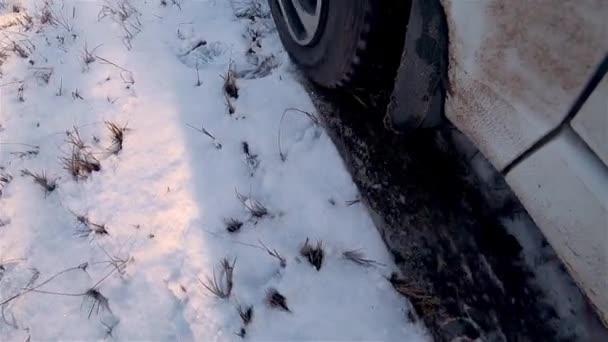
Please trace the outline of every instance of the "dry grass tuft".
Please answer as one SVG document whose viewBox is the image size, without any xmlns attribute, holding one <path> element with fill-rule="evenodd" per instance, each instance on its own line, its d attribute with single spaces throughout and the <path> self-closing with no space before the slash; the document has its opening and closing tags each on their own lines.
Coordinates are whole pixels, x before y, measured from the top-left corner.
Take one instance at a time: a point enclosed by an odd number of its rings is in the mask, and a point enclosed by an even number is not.
<svg viewBox="0 0 608 342">
<path fill-rule="evenodd" d="M 198 279 L 201 284 L 210 292 L 217 297 L 221 299 L 225 299 L 229 297 L 232 291 L 233 285 L 233 275 L 236 259 L 231 264 L 226 257 L 220 263 L 221 268 L 219 276 L 219 280 L 214 269 L 213 278 L 207 277 L 206 282 L 205 282 L 200 279 Z"/>
<path fill-rule="evenodd" d="M 224 94 L 224 95 L 226 102 L 226 106 L 230 115 L 234 114 L 236 112 L 236 108 L 232 102 L 232 101 L 227 94 Z"/>
<path fill-rule="evenodd" d="M 324 251 L 322 245 L 322 241 L 318 241 L 314 247 L 309 244 L 309 239 L 307 238 L 305 242 L 300 251 L 300 254 L 304 257 L 306 257 L 309 262 L 319 271 L 322 265 L 324 258 Z"/>
<path fill-rule="evenodd" d="M 20 57 L 24 59 L 28 58 L 29 56 L 29 54 L 24 47 L 16 42 L 13 41 L 12 44 L 11 48 L 14 53 Z"/>
<path fill-rule="evenodd" d="M 7 172 L 4 171 L 4 169 L 0 168 L 0 198 L 3 194 L 4 188 L 11 182 L 13 178 L 12 175 Z"/>
<path fill-rule="evenodd" d="M 242 227 L 243 226 L 243 222 L 239 220 L 233 218 L 229 218 L 224 221 L 226 226 L 226 230 L 231 233 L 235 233 L 239 231 Z"/>
<path fill-rule="evenodd" d="M 107 250 L 100 245 L 99 246 L 102 250 L 109 260 L 101 262 L 99 263 L 105 263 L 111 265 L 115 271 L 119 273 L 122 277 L 124 275 L 129 261 L 133 259 L 128 255 L 125 257 L 119 257 L 115 255 L 109 255 L 111 254 L 106 251 Z"/>
<path fill-rule="evenodd" d="M 24 93 L 25 86 L 23 81 L 18 89 L 17 95 L 19 103 L 20 102 L 25 102 Z"/>
<path fill-rule="evenodd" d="M 253 306 L 251 306 L 243 307 L 239 305 L 237 309 L 242 320 L 244 325 L 246 326 L 251 323 L 251 322 L 253 318 Z"/>
<path fill-rule="evenodd" d="M 45 0 L 42 7 L 39 9 L 35 15 L 39 21 L 42 26 L 48 24 L 56 27 L 60 27 L 64 29 L 68 32 L 72 32 L 74 28 L 69 19 L 69 14 L 63 13 L 64 5 L 65 4 L 61 3 L 59 12 L 55 10 L 53 0 Z M 73 20 L 75 16 L 75 7 L 72 7 L 72 11 L 71 16 Z"/>
<path fill-rule="evenodd" d="M 28 69 L 32 69 L 35 70 L 34 73 L 34 77 L 38 80 L 40 84 L 47 84 L 50 82 L 51 78 L 54 73 L 54 69 L 51 67 L 45 67 L 35 68 L 31 67 Z"/>
<path fill-rule="evenodd" d="M 207 46 L 208 42 L 204 39 L 200 39 L 195 42 L 189 50 L 181 55 L 182 57 L 188 55 L 199 48 Z M 210 51 L 210 55 L 219 54 L 219 52 L 215 50 L 217 49 L 213 49 Z M 182 35 L 180 30 L 178 28 L 177 33 L 178 31 L 178 38 L 179 36 L 181 40 L 185 39 Z M 198 72 L 199 65 L 197 61 L 196 68 Z"/>
<path fill-rule="evenodd" d="M 171 0 L 172 4 L 176 6 L 176 8 L 177 6 L 179 10 L 183 10 L 182 9 L 180 1 L 182 0 Z"/>
<path fill-rule="evenodd" d="M 23 176 L 29 176 L 33 178 L 35 182 L 36 183 L 40 185 L 45 191 L 45 193 L 49 193 L 55 190 L 57 186 L 56 181 L 55 179 L 49 179 L 46 175 L 45 170 L 40 173 L 34 173 L 24 168 L 21 172 Z"/>
<path fill-rule="evenodd" d="M 77 99 L 81 100 L 85 100 L 84 99 L 80 93 L 79 89 L 75 89 L 71 94 L 72 94 L 72 98 L 75 100 Z"/>
<path fill-rule="evenodd" d="M 4 299 L 0 299 L 0 307 L 4 307 L 4 305 L 9 303 L 31 292 L 34 292 L 48 294 L 70 296 L 83 296 L 87 293 L 65 293 L 49 291 L 39 290 L 39 288 L 50 282 L 54 279 L 69 272 L 76 271 L 81 271 L 86 272 L 88 265 L 86 262 L 81 264 L 76 267 L 72 267 L 59 272 L 50 277 L 34 286 L 39 276 L 39 272 L 35 271 L 34 274 L 28 283 L 26 287 L 21 288 L 18 292 Z M 100 280 L 99 280 L 93 288 L 98 285 L 106 279 L 111 273 L 107 275 Z"/>
<path fill-rule="evenodd" d="M 270 307 L 282 310 L 287 312 L 291 312 L 287 304 L 287 301 L 285 297 L 275 289 L 271 288 L 266 291 L 266 300 Z"/>
<path fill-rule="evenodd" d="M 357 198 L 353 200 L 349 200 L 345 201 L 345 205 L 348 206 L 353 206 L 353 205 L 361 202 L 361 199 L 359 198 Z"/>
<path fill-rule="evenodd" d="M 31 148 L 31 149 L 20 151 L 10 151 L 9 154 L 18 158 L 23 159 L 21 158 L 32 157 L 37 156 L 39 153 L 39 146 L 33 145 L 24 144 L 24 146 L 32 147 Z"/>
<path fill-rule="evenodd" d="M 106 58 L 102 57 L 98 55 L 95 55 L 96 60 L 100 61 L 100 63 L 110 65 L 114 67 L 119 70 L 120 70 L 120 76 L 123 82 L 127 85 L 126 88 L 129 89 L 131 85 L 135 84 L 135 81 L 133 73 L 129 70 L 117 64 Z M 109 76 L 106 80 L 106 82 L 110 80 Z M 115 103 L 113 102 L 108 100 L 108 102 Z"/>
<path fill-rule="evenodd" d="M 265 56 L 260 59 L 255 67 L 250 69 L 244 70 L 238 72 L 237 77 L 243 79 L 256 79 L 266 77 L 272 73 L 280 64 L 277 58 L 273 55 L 268 55 L 270 56 Z"/>
<path fill-rule="evenodd" d="M 247 18 L 245 19 L 255 20 L 255 18 L 265 18 L 269 17 L 269 12 L 268 5 L 264 5 L 263 0 L 232 0 L 231 3 L 234 13 L 237 18 Z"/>
<path fill-rule="evenodd" d="M 73 131 L 66 131 L 67 138 L 66 142 L 72 147 L 71 152 L 68 157 L 62 157 L 61 160 L 64 169 L 70 172 L 70 173 L 76 180 L 81 179 L 85 179 L 93 172 L 97 172 L 101 170 L 101 165 L 98 159 L 89 151 L 89 147 L 84 143 L 79 133 L 78 129 L 74 126 Z"/>
<path fill-rule="evenodd" d="M 197 82 L 195 83 L 195 87 L 199 87 L 203 84 L 202 83 L 200 79 L 200 74 L 198 62 L 196 66 Z"/>
<path fill-rule="evenodd" d="M 104 326 L 105 334 L 105 338 L 113 338 L 115 337 L 113 333 L 115 328 L 117 327 L 120 322 L 119 320 L 115 320 L 109 323 L 107 323 L 102 320 L 100 320 L 100 323 Z"/>
<path fill-rule="evenodd" d="M 103 295 L 102 295 L 100 291 L 94 288 L 91 288 L 85 292 L 82 305 L 89 305 L 88 314 L 89 319 L 93 313 L 98 314 L 101 309 L 111 312 L 108 299 Z"/>
<path fill-rule="evenodd" d="M 113 274 L 116 270 L 112 270 L 100 279 L 92 286 L 87 291 L 75 293 L 43 290 L 41 288 L 56 278 L 73 271 L 79 271 L 86 272 L 89 264 L 85 262 L 76 267 L 72 267 L 59 272 L 41 282 L 37 282 L 40 273 L 35 270 L 34 274 L 26 286 L 22 288 L 16 293 L 4 299 L 0 299 L 0 307 L 5 307 L 5 305 L 29 293 L 33 292 L 42 294 L 62 296 L 73 297 L 82 297 L 83 299 L 81 306 L 88 306 L 88 317 L 90 318 L 93 313 L 98 314 L 101 309 L 105 310 L 112 314 L 110 308 L 108 299 L 97 289 L 100 284 Z"/>
<path fill-rule="evenodd" d="M 239 93 L 239 89 L 236 83 L 236 76 L 233 63 L 231 62 L 229 66 L 228 70 L 225 76 L 220 75 L 224 81 L 223 87 L 225 100 L 226 100 L 226 104 L 228 111 L 231 115 L 235 113 L 236 109 L 231 99 L 238 99 Z"/>
<path fill-rule="evenodd" d="M 258 167 L 260 163 L 259 159 L 257 154 L 254 154 L 250 152 L 250 148 L 248 143 L 244 140 L 242 143 L 242 150 L 246 158 L 246 163 L 250 170 L 252 176 Z"/>
<path fill-rule="evenodd" d="M 372 259 L 368 259 L 363 251 L 359 250 L 350 250 L 343 252 L 343 257 L 348 260 L 353 262 L 358 265 L 366 267 L 379 266 L 383 266 L 385 265 Z"/>
<path fill-rule="evenodd" d="M 250 212 L 253 217 L 258 218 L 262 218 L 268 215 L 269 213 L 266 207 L 259 202 L 249 197 L 247 197 L 241 194 L 235 188 L 236 195 L 238 199 L 246 209 Z"/>
<path fill-rule="evenodd" d="M 8 50 L 6 48 L 2 48 L 0 51 L 0 66 L 8 59 L 9 55 L 6 51 Z"/>
<path fill-rule="evenodd" d="M 247 334 L 246 329 L 242 327 L 239 331 L 240 332 L 234 333 L 238 336 L 242 338 L 245 338 Z"/>
<path fill-rule="evenodd" d="M 86 43 L 85 44 L 81 54 L 81 59 L 83 63 L 83 70 L 87 70 L 89 69 L 91 64 L 95 62 L 97 59 L 95 53 L 95 52 L 102 44 L 98 45 L 94 48 L 91 51 L 88 47 Z"/>
<path fill-rule="evenodd" d="M 87 215 L 83 214 L 77 214 L 73 212 L 72 213 L 75 217 L 77 222 L 77 226 L 74 234 L 82 238 L 90 237 L 93 239 L 98 236 L 109 235 L 106 225 L 95 223 L 90 220 Z"/>
<path fill-rule="evenodd" d="M 38 19 L 41 25 L 48 25 L 46 24 L 52 25 L 56 19 L 54 18 L 53 13 L 50 8 L 48 2 L 45 2 L 45 4 L 39 11 L 36 16 Z"/>
<path fill-rule="evenodd" d="M 284 163 L 287 159 L 287 155 L 282 151 L 281 140 L 281 132 L 282 124 L 283 120 L 287 113 L 294 112 L 306 115 L 316 127 L 321 126 L 321 122 L 314 114 L 295 108 L 288 108 L 284 110 L 284 111 L 279 122 L 278 137 L 278 146 L 280 158 Z"/>
<path fill-rule="evenodd" d="M 86 178 L 91 172 L 99 170 L 99 165 L 90 161 L 86 159 L 82 159 L 82 155 L 79 154 L 76 149 L 74 149 L 70 158 L 62 158 L 62 164 L 64 167 L 64 169 L 70 172 L 74 178 Z"/>
<path fill-rule="evenodd" d="M 397 292 L 407 297 L 418 311 L 424 316 L 435 313 L 440 303 L 439 299 L 429 294 L 424 290 L 413 285 L 398 277 L 396 273 L 393 273 L 389 279 L 389 280 Z"/>
<path fill-rule="evenodd" d="M 66 142 L 70 144 L 74 147 L 80 149 L 86 149 L 88 148 L 84 142 L 83 141 L 81 137 L 77 127 L 73 126 L 73 131 L 66 131 L 66 133 L 67 137 L 68 137 Z"/>
<path fill-rule="evenodd" d="M 135 36 L 141 32 L 142 26 L 141 22 L 139 18 L 141 14 L 130 2 L 129 0 L 106 0 L 98 14 L 98 20 L 101 20 L 107 17 L 111 18 L 113 21 L 121 27 L 123 33 L 122 38 L 123 43 L 129 51 L 132 47 L 132 43 L 131 43 Z"/>
<path fill-rule="evenodd" d="M 112 1 L 106 0 L 98 14 L 98 21 L 106 17 L 111 17 L 119 21 L 119 22 L 123 22 L 130 18 L 134 14 L 139 12 L 131 4 L 128 0 L 116 1 Z"/>
<path fill-rule="evenodd" d="M 70 156 L 68 157 L 61 158 L 62 164 L 65 170 L 69 171 L 70 173 L 76 180 L 81 179 L 85 179 L 93 172 L 97 172 L 101 170 L 101 166 L 98 160 L 91 154 L 87 152 L 83 154 L 83 151 L 76 148 L 73 148 Z"/>
<path fill-rule="evenodd" d="M 234 71 L 234 67 L 232 63 L 231 62 L 227 72 L 225 76 L 220 76 L 224 79 L 224 83 L 223 87 L 225 94 L 229 97 L 234 99 L 238 99 L 239 95 L 239 89 L 236 83 L 236 76 Z"/>
<path fill-rule="evenodd" d="M 19 330 L 19 326 L 15 317 L 11 312 L 11 318 L 9 322 L 6 311 L 7 307 L 6 305 L 1 307 L 1 315 L 2 321 L 7 325 L 5 326 L 10 327 L 16 330 Z M 2 268 L 0 264 L 0 281 L 2 277 L 3 266 Z"/>
<path fill-rule="evenodd" d="M 285 268 L 287 263 L 286 258 L 285 258 L 282 256 L 280 254 L 276 249 L 272 249 L 272 250 L 265 245 L 261 240 L 258 240 L 258 241 L 264 250 L 265 249 L 269 255 L 275 258 L 279 261 L 281 268 Z"/>
<path fill-rule="evenodd" d="M 114 123 L 115 122 L 106 121 L 105 124 L 107 128 L 110 132 L 112 137 L 112 143 L 108 150 L 113 154 L 118 154 L 123 148 L 124 137 L 124 133 L 128 130 L 126 125 L 121 127 Z"/>
<path fill-rule="evenodd" d="M 62 78 L 60 78 L 60 82 L 57 92 L 54 94 L 57 96 L 62 96 L 63 94 L 63 83 Z"/>
<path fill-rule="evenodd" d="M 34 24 L 34 18 L 30 15 L 28 13 L 24 13 L 22 17 L 23 20 L 19 19 L 16 20 L 20 23 L 20 25 L 23 27 L 24 31 L 29 31 L 33 28 Z"/>
<path fill-rule="evenodd" d="M 189 124 L 186 124 L 186 125 L 195 130 L 201 133 L 202 133 L 211 139 L 216 149 L 222 149 L 222 144 L 217 140 L 213 134 L 211 134 L 202 124 L 200 129 L 193 126 Z"/>
<path fill-rule="evenodd" d="M 2 32 L 3 37 L 1 49 L 2 49 L 3 60 L 7 57 L 7 52 L 11 52 L 17 56 L 21 58 L 26 59 L 36 50 L 36 46 L 26 35 L 19 33 L 13 32 L 9 30 L 6 30 Z M 26 31 L 30 29 L 30 25 L 33 25 L 33 23 L 28 21 L 24 22 L 19 19 L 16 19 L 24 29 Z"/>
</svg>

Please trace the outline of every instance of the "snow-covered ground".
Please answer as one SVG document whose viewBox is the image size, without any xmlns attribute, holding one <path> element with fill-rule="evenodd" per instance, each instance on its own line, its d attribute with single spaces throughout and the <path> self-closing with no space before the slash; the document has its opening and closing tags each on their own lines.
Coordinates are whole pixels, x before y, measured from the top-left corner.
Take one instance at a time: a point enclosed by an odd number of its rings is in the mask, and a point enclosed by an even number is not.
<svg viewBox="0 0 608 342">
<path fill-rule="evenodd" d="M 295 77 L 276 35 L 264 1 L 243 0 L 55 1 L 0 0 L 1 82 L 0 97 L 0 340 L 241 340 L 363 340 L 416 341 L 429 340 L 422 326 L 409 320 L 410 304 L 386 281 L 395 267 L 365 208 L 355 201 L 359 194 L 332 143 L 315 117 L 315 108 Z M 362 250 L 365 259 L 358 264 L 343 255 L 345 251 Z M 219 297 L 212 293 L 215 274 Z M 322 240 L 323 256 L 315 249 Z"/>
</svg>

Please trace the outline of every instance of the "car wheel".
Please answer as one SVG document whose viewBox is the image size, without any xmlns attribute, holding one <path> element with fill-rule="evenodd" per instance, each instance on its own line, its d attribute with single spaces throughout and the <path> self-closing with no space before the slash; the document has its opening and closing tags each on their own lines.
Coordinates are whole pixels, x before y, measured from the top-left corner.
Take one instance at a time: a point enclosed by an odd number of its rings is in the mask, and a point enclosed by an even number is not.
<svg viewBox="0 0 608 342">
<path fill-rule="evenodd" d="M 282 42 L 292 59 L 313 81 L 322 86 L 331 88 L 344 87 L 366 87 L 393 77 L 400 55 L 407 23 L 409 5 L 407 1 L 347 0 L 268 0 Z"/>
</svg>

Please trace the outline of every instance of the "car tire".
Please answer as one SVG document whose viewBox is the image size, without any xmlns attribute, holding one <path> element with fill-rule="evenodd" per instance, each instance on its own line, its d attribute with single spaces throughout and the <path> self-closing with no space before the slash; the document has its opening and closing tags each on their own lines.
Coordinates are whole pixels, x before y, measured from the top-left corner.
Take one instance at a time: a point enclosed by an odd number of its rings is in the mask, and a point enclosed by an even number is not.
<svg viewBox="0 0 608 342">
<path fill-rule="evenodd" d="M 392 81 L 399 60 L 409 13 L 409 1 L 343 0 L 269 0 L 270 7 L 281 41 L 294 62 L 302 69 L 309 78 L 319 85 L 330 88 L 368 88 L 384 81 Z M 317 20 L 316 25 L 303 25 L 304 20 L 300 20 L 303 9 L 308 23 L 312 22 L 309 13 Z"/>
</svg>

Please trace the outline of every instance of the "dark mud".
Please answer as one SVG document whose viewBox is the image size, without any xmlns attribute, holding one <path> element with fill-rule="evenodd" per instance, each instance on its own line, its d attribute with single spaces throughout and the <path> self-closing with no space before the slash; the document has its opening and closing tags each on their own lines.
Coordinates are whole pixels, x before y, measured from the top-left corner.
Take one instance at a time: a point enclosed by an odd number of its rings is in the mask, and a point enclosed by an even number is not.
<svg viewBox="0 0 608 342">
<path fill-rule="evenodd" d="M 503 224 L 506 219 L 528 216 L 497 173 L 482 182 L 472 169 L 470 159 L 480 157 L 478 153 L 455 147 L 454 141 L 467 140 L 450 125 L 435 130 L 423 130 L 407 137 L 394 134 L 384 128 L 382 118 L 387 101 L 386 91 L 373 94 L 354 94 L 323 90 L 308 86 L 319 110 L 324 115 L 327 127 L 375 219 L 379 230 L 401 272 L 395 282 L 406 294 L 436 341 L 477 339 L 492 341 L 608 341 L 607 335 L 561 265 L 557 277 L 571 292 L 546 295 L 552 284 L 544 284 L 537 279 L 540 262 L 560 265 L 550 247 L 531 223 L 538 241 L 529 249 L 540 258 L 532 264 L 525 256 L 520 243 Z"/>
</svg>

